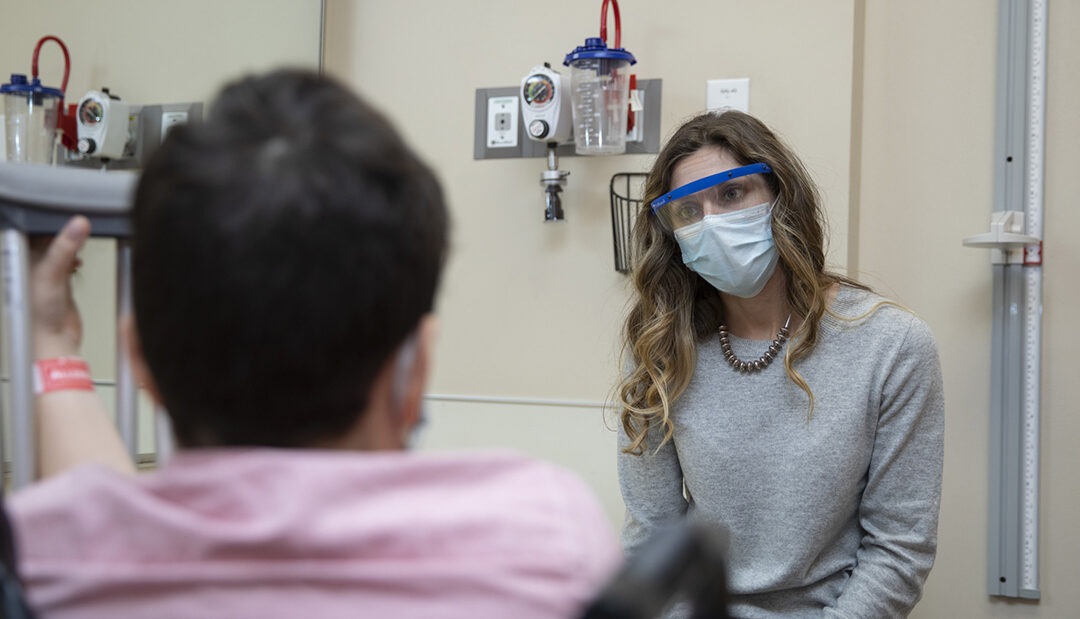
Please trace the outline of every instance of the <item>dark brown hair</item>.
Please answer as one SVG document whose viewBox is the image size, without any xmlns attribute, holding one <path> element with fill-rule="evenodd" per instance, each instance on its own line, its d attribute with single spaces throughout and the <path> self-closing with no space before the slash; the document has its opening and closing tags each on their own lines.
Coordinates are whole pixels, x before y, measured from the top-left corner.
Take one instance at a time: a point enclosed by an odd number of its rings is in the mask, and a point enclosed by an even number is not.
<svg viewBox="0 0 1080 619">
<path fill-rule="evenodd" d="M 447 213 L 438 181 L 383 117 L 337 82 L 306 71 L 280 71 L 238 81 L 225 88 L 205 122 L 175 128 L 148 162 L 138 186 L 134 209 L 134 300 L 136 324 L 143 351 L 181 444 L 188 446 L 228 445 L 303 446 L 347 432 L 366 407 L 368 393 L 379 370 L 433 305 L 447 244 Z"/>
</svg>

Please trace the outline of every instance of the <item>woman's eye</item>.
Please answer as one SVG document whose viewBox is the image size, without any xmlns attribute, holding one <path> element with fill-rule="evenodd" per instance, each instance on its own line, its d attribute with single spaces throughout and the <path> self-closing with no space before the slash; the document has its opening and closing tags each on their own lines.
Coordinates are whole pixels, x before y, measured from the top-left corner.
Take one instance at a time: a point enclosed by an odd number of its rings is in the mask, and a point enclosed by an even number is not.
<svg viewBox="0 0 1080 619">
<path fill-rule="evenodd" d="M 681 204 L 678 209 L 676 215 L 682 221 L 695 221 L 701 219 L 702 208 L 696 203 L 690 203 L 688 204 Z"/>
<path fill-rule="evenodd" d="M 724 200 L 728 201 L 732 201 L 740 199 L 743 195 L 742 188 L 738 186 L 732 186 L 728 187 L 725 187 L 722 193 Z"/>
</svg>

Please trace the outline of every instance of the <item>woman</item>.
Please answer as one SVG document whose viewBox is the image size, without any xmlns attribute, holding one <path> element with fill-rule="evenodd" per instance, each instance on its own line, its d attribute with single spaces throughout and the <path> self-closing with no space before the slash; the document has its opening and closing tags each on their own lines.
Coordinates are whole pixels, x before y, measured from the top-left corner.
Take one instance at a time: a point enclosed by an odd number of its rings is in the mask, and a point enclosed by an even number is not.
<svg viewBox="0 0 1080 619">
<path fill-rule="evenodd" d="M 872 293 L 867 287 L 825 269 L 824 218 L 819 193 L 795 154 L 758 120 L 738 111 L 697 116 L 678 129 L 659 155 L 648 178 L 643 207 L 635 228 L 635 300 L 625 326 L 625 354 L 630 368 L 619 388 L 621 403 L 619 474 L 627 513 L 622 539 L 629 553 L 659 524 L 689 514 L 726 525 L 731 535 L 728 570 L 735 616 L 893 617 L 908 614 L 934 561 L 943 451 L 943 391 L 936 345 L 927 325 L 909 311 Z"/>
</svg>

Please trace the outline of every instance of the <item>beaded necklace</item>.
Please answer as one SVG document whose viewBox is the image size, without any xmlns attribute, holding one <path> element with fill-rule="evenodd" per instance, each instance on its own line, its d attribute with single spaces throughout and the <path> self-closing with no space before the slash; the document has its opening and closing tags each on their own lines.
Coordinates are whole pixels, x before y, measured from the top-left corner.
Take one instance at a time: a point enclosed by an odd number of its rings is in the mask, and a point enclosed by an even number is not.
<svg viewBox="0 0 1080 619">
<path fill-rule="evenodd" d="M 789 314 L 788 318 L 776 337 L 770 344 L 765 353 L 757 360 L 748 362 L 739 360 L 732 351 L 729 339 L 729 334 L 726 325 L 720 325 L 718 330 L 722 351 L 725 358 L 735 370 L 745 373 L 752 373 L 760 371 L 769 366 L 774 358 L 778 355 L 789 335 L 788 327 L 790 323 L 791 315 Z"/>
</svg>

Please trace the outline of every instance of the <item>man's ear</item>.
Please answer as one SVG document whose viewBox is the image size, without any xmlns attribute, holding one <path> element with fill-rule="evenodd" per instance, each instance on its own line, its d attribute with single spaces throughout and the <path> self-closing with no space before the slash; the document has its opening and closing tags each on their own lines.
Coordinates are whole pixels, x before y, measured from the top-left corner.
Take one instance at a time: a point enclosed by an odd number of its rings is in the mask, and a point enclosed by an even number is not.
<svg viewBox="0 0 1080 619">
<path fill-rule="evenodd" d="M 128 357 L 136 383 L 141 388 L 147 391 L 156 406 L 164 406 L 158 389 L 143 355 L 135 324 L 134 315 L 128 314 L 120 317 L 118 327 L 120 331 L 123 345 Z"/>
</svg>

